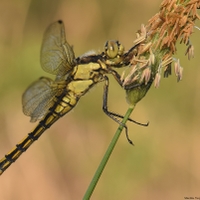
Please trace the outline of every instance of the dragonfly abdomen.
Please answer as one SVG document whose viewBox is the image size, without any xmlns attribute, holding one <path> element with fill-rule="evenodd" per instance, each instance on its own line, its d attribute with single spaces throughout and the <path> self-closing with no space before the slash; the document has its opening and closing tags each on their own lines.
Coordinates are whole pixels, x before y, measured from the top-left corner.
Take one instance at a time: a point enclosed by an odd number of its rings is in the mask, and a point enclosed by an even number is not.
<svg viewBox="0 0 200 200">
<path fill-rule="evenodd" d="M 69 92 L 66 94 L 64 93 L 59 96 L 60 97 L 55 97 L 55 102 L 53 106 L 49 109 L 49 113 L 50 112 L 53 114 L 57 115 L 61 117 L 67 113 L 73 108 L 74 108 L 77 103 L 79 98 L 78 98 L 75 96 L 70 92 Z"/>
<path fill-rule="evenodd" d="M 4 158 L 0 160 L 0 174 L 1 174 L 14 162 L 20 157 L 20 155 L 28 149 L 34 141 L 36 141 L 43 133 L 46 129 L 47 129 L 61 117 L 71 110 L 76 104 L 78 100 L 72 96 L 68 94 L 63 94 L 59 96 L 54 104 L 49 110 L 45 116 L 38 124 L 34 129 L 34 130 L 27 135 L 21 142 L 19 142 L 13 150 L 7 154 L 6 154 Z"/>
</svg>

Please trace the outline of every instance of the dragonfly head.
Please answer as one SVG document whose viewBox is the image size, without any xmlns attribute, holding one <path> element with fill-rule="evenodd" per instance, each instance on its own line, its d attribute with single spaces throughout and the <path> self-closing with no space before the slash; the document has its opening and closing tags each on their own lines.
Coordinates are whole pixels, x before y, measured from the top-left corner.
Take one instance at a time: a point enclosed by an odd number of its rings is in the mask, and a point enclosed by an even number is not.
<svg viewBox="0 0 200 200">
<path fill-rule="evenodd" d="M 122 54 L 123 56 L 124 50 L 123 44 L 122 46 L 119 41 L 115 40 L 110 40 L 106 42 L 105 47 L 105 53 L 108 58 L 113 59 L 121 56 Z"/>
</svg>

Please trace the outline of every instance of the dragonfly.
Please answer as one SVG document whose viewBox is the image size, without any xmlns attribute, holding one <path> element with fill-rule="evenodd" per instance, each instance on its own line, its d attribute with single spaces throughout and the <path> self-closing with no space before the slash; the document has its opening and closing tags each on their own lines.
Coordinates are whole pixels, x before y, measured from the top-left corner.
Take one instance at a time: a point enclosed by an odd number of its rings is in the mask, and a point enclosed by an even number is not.
<svg viewBox="0 0 200 200">
<path fill-rule="evenodd" d="M 81 97 L 87 93 L 93 86 L 100 82 L 104 82 L 103 103 L 103 111 L 111 118 L 121 125 L 118 119 L 124 117 L 120 115 L 109 111 L 107 105 L 109 81 L 107 74 L 112 74 L 120 85 L 122 84 L 120 79 L 120 75 L 112 68 L 119 68 L 128 64 L 123 61 L 124 51 L 123 46 L 117 41 L 110 41 L 106 42 L 104 51 L 100 54 L 90 53 L 76 58 L 73 48 L 66 40 L 64 23 L 60 20 L 59 21 L 52 23 L 46 30 L 44 34 L 40 55 L 40 62 L 43 70 L 51 74 L 55 75 L 55 80 L 45 77 L 40 78 L 31 84 L 23 94 L 22 99 L 23 111 L 25 115 L 30 116 L 30 121 L 33 122 L 39 121 L 38 125 L 8 153 L 0 160 L 0 175 L 13 163 L 19 158 L 21 154 L 27 150 L 32 144 L 36 140 L 61 117 L 63 116 L 75 107 Z M 129 118 L 129 121 L 134 122 L 141 125 L 142 124 Z M 126 56 L 132 53 L 132 49 Z M 131 144 L 131 141 L 126 133 L 128 139 Z M 127 129 L 126 125 L 123 126 Z"/>
</svg>

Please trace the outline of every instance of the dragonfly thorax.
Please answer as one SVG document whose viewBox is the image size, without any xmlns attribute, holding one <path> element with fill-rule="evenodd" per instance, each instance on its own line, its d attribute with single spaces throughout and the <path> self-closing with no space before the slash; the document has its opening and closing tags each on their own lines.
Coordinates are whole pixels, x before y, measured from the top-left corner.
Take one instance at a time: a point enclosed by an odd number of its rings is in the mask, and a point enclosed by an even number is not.
<svg viewBox="0 0 200 200">
<path fill-rule="evenodd" d="M 102 73 L 100 73 L 102 70 L 102 66 L 98 63 L 93 63 L 91 62 L 87 64 L 81 64 L 75 67 L 74 71 L 73 72 L 73 80 L 94 80 L 92 81 L 97 82 L 101 81 L 102 77 Z"/>
</svg>

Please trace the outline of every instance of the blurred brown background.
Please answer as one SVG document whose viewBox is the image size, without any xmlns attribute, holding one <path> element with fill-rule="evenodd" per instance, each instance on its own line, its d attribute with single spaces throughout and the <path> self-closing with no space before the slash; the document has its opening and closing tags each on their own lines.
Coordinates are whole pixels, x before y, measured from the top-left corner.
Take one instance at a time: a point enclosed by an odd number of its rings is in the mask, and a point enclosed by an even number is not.
<svg viewBox="0 0 200 200">
<path fill-rule="evenodd" d="M 141 122 L 151 121 L 147 128 L 128 123 L 129 134 L 136 147 L 129 145 L 124 135 L 122 135 L 114 151 L 91 199 L 99 200 L 124 199 L 128 200 L 137 199 L 183 199 L 187 196 L 200 197 L 200 111 L 199 103 L 200 99 L 199 57 L 200 53 L 200 31 L 196 30 L 191 39 L 195 47 L 195 58 L 190 61 L 184 56 L 185 46 L 178 46 L 179 52 L 175 57 L 180 58 L 184 71 L 183 79 L 178 85 L 174 75 L 167 79 L 162 79 L 159 89 L 152 88 L 147 95 L 137 106 L 131 117 Z M 21 107 L 21 96 L 28 85 L 41 76 L 49 76 L 40 67 L 39 58 L 40 48 L 44 31 L 49 24 L 59 19 L 64 21 L 66 29 L 66 34 L 68 42 L 73 45 L 77 56 L 82 54 L 91 49 L 102 50 L 104 43 L 109 39 L 119 39 L 126 49 L 130 48 L 141 23 L 147 23 L 148 19 L 158 11 L 161 0 L 148 1 L 144 0 L 86 0 L 80 1 L 76 0 L 70 1 L 59 0 L 50 1 L 46 0 L 22 1 L 0 0 L 0 7 L 0 131 L 0 157 L 2 157 L 36 125 L 29 122 L 29 118 L 23 115 Z M 25 153 L 0 178 L 0 200 L 39 200 L 43 199 L 54 200 L 78 199 L 82 198 L 107 147 L 118 126 L 102 112 L 102 84 L 100 84 L 80 100 L 75 109 L 57 122 Z M 128 108 L 124 92 L 111 77 L 111 85 L 109 95 L 109 109 L 123 115 Z"/>
</svg>

